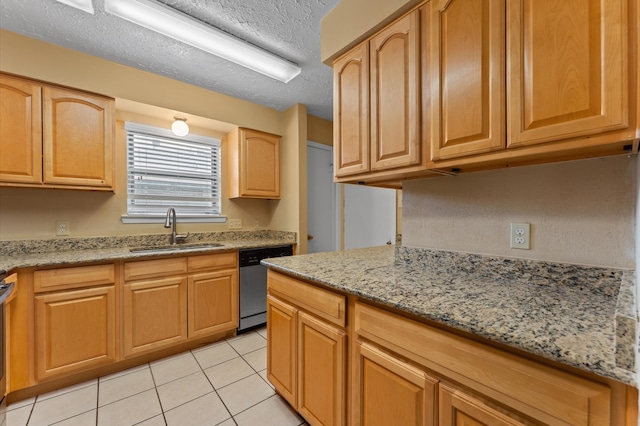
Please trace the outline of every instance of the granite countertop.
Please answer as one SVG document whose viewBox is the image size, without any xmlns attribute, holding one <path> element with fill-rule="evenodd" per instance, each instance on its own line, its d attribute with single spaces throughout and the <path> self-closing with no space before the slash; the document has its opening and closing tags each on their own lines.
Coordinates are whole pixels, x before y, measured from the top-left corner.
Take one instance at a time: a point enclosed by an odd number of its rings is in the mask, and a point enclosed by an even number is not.
<svg viewBox="0 0 640 426">
<path fill-rule="evenodd" d="M 406 247 L 380 247 L 269 259 L 262 262 L 275 270 L 388 306 L 431 321 L 637 387 L 637 375 L 635 371 L 635 356 L 638 352 L 635 286 L 635 271 L 495 257 Z"/>
<path fill-rule="evenodd" d="M 296 233 L 263 230 L 261 231 L 248 231 L 200 233 L 191 234 L 185 244 L 202 243 L 220 243 L 220 247 L 210 248 L 194 247 L 165 251 L 131 252 L 130 248 L 135 247 L 165 245 L 170 243 L 169 235 L 165 234 L 142 235 L 119 237 L 68 238 L 44 240 L 0 241 L 0 270 L 11 271 L 19 268 L 53 266 L 106 261 L 125 260 L 140 260 L 153 257 L 172 255 L 189 255 L 211 253 L 226 251 L 296 244 Z"/>
</svg>

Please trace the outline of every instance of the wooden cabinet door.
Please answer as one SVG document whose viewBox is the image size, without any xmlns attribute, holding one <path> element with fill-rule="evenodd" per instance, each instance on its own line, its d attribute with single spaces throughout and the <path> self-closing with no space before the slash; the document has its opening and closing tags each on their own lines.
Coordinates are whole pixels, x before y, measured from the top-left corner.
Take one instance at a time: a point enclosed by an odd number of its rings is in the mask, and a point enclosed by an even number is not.
<svg viewBox="0 0 640 426">
<path fill-rule="evenodd" d="M 371 113 L 371 171 L 383 170 L 419 164 L 421 160 L 420 111 L 420 35 L 420 11 L 415 11 L 390 25 L 370 40 L 370 91 Z"/>
<path fill-rule="evenodd" d="M 229 198 L 253 198 L 280 199 L 280 136 L 243 128 L 239 128 L 229 134 L 229 179 L 230 185 Z"/>
<path fill-rule="evenodd" d="M 103 187 L 113 187 L 113 130 L 114 126 L 113 117 L 114 100 L 66 89 L 44 86 L 43 91 L 43 129 L 44 163 L 44 183 L 56 184 Z"/>
<path fill-rule="evenodd" d="M 188 277 L 188 334 L 189 338 L 204 336 L 237 328 L 239 319 L 238 292 L 238 275 L 236 270 L 224 270 L 222 271 L 196 274 Z"/>
<path fill-rule="evenodd" d="M 186 340 L 187 336 L 187 277 L 172 277 L 168 278 L 126 283 L 124 287 L 124 353 L 126 357 L 154 350 Z"/>
<path fill-rule="evenodd" d="M 116 361 L 116 314 L 114 286 L 87 289 L 45 294 L 35 296 L 35 317 L 36 379 L 40 380 L 73 373 Z"/>
<path fill-rule="evenodd" d="M 360 343 L 356 345 L 355 359 L 357 363 L 354 367 L 357 380 L 353 385 L 352 425 L 380 426 L 410 425 L 421 426 L 435 426 L 437 409 L 437 380 L 431 378 L 423 371 L 369 344 Z"/>
<path fill-rule="evenodd" d="M 439 399 L 439 426 L 482 426 L 486 425 L 499 426 L 509 426 L 524 425 L 524 424 L 486 405 L 482 402 L 460 391 L 440 384 Z"/>
<path fill-rule="evenodd" d="M 334 152 L 335 176 L 339 177 L 363 173 L 369 171 L 370 159 L 369 80 L 369 44 L 365 42 L 357 46 L 336 61 L 333 66 L 334 84 Z"/>
<path fill-rule="evenodd" d="M 627 10 L 627 1 L 575 0 L 544 2 L 523 0 L 507 2 L 508 64 L 508 136 L 509 146 L 519 146 L 586 135 L 627 127 L 629 118 L 628 89 Z"/>
<path fill-rule="evenodd" d="M 296 308 L 268 294 L 267 299 L 267 374 L 268 378 L 280 395 L 286 399 L 293 408 L 297 407 L 296 402 L 297 387 L 296 376 L 297 365 L 296 360 L 296 344 L 297 320 L 298 312 Z"/>
<path fill-rule="evenodd" d="M 346 333 L 342 330 L 303 312 L 298 312 L 298 319 L 297 365 L 298 385 L 297 409 L 310 423 L 328 426 L 345 425 L 346 405 Z"/>
<path fill-rule="evenodd" d="M 7 182 L 42 183 L 42 140 L 41 117 L 41 86 L 26 80 L 0 74 L 0 181 Z"/>
<path fill-rule="evenodd" d="M 441 160 L 505 148 L 505 21 L 504 0 L 438 0 L 431 3 L 430 39 L 431 81 L 431 160 Z"/>
</svg>

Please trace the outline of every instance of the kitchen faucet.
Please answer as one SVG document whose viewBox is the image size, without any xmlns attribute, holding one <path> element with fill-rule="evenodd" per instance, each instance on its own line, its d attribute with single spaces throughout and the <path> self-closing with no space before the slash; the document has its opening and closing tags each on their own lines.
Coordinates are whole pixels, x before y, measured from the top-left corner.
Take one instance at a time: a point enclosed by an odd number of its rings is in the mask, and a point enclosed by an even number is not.
<svg viewBox="0 0 640 426">
<path fill-rule="evenodd" d="M 176 233 L 176 227 L 177 224 L 175 208 L 171 207 L 170 206 L 167 212 L 165 223 L 163 227 L 168 228 L 172 227 L 171 242 L 172 246 L 176 244 L 178 239 L 185 240 L 189 235 L 189 233 L 180 235 Z"/>
</svg>

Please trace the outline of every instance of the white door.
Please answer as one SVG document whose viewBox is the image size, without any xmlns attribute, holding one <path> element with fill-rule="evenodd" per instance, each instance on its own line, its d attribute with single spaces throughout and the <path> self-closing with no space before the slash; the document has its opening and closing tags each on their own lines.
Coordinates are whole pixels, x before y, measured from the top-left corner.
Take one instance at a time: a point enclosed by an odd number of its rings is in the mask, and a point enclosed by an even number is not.
<svg viewBox="0 0 640 426">
<path fill-rule="evenodd" d="M 308 231 L 309 237 L 307 252 L 313 253 L 337 250 L 336 235 L 337 224 L 336 201 L 336 185 L 333 181 L 333 147 L 312 142 L 307 142 L 308 174 Z"/>
<path fill-rule="evenodd" d="M 396 190 L 383 188 L 371 187 L 361 185 L 345 184 L 344 189 L 344 248 L 349 249 L 375 246 L 387 244 L 395 244 L 396 234 Z"/>
</svg>

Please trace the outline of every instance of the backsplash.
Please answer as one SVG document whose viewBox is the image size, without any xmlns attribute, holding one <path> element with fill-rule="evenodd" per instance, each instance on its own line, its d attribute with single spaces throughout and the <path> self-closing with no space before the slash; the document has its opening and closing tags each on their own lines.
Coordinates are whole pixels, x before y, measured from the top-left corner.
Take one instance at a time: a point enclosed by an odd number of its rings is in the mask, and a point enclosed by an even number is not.
<svg viewBox="0 0 640 426">
<path fill-rule="evenodd" d="M 167 234 L 149 234 L 144 235 L 96 237 L 78 238 L 61 238 L 41 240 L 28 240 L 0 241 L 0 255 L 16 255 L 62 251 L 121 248 L 122 247 L 136 247 L 140 246 L 169 244 L 171 235 Z M 234 241 L 267 239 L 274 240 L 281 240 L 285 243 L 289 244 L 296 239 L 296 232 L 265 230 L 255 230 L 253 231 L 234 231 L 190 233 L 187 241 L 188 243 L 201 242 Z"/>
</svg>

